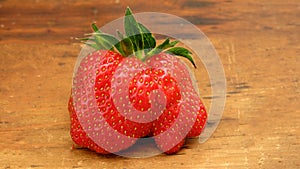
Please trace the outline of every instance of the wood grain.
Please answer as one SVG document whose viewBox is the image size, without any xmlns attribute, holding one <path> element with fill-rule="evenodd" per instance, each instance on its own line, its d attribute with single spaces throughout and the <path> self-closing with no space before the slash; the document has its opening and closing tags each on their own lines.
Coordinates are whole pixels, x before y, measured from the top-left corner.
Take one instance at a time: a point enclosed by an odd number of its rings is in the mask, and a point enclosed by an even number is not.
<svg viewBox="0 0 300 169">
<path fill-rule="evenodd" d="M 300 3 L 296 0 L 277 0 L 273 1 L 249 0 L 245 1 L 231 0 L 215 0 L 211 1 L 191 0 L 161 1 L 154 0 L 150 1 L 111 0 L 101 1 L 66 0 L 62 1 L 29 0 L 25 3 L 15 0 L 0 1 L 0 125 L 0 168 L 116 168 L 120 169 L 141 168 L 260 168 L 268 169 L 279 168 L 300 168 L 299 154 L 300 150 L 300 91 L 299 86 L 300 66 Z M 90 30 L 89 26 L 91 22 L 96 21 L 100 25 L 122 16 L 126 6 L 130 6 L 134 12 L 153 11 L 169 13 L 183 17 L 198 26 L 210 39 L 216 48 L 224 65 L 227 81 L 227 100 L 225 110 L 219 127 L 210 139 L 202 145 L 195 139 L 188 140 L 186 147 L 176 155 L 169 156 L 161 155 L 149 158 L 133 159 L 120 157 L 113 155 L 105 156 L 99 155 L 84 149 L 71 149 L 72 141 L 69 135 L 69 119 L 67 111 L 67 102 L 70 91 L 73 68 L 81 46 L 73 37 L 79 37 Z M 211 99 L 211 92 L 208 79 L 205 74 L 199 81 L 199 85 L 205 104 L 209 106 Z M 200 72 L 205 73 L 204 69 L 200 68 Z"/>
</svg>

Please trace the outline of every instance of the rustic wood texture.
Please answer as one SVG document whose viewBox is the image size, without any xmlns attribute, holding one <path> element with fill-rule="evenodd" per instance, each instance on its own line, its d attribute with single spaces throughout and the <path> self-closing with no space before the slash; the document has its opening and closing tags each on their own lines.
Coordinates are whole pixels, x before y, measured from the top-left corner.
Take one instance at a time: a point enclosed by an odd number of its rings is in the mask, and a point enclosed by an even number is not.
<svg viewBox="0 0 300 169">
<path fill-rule="evenodd" d="M 37 0 L 20 1 L 16 0 L 1 0 L 0 5 L 0 158 L 0 168 L 115 168 L 121 169 L 152 168 L 259 168 L 269 169 L 278 168 L 300 169 L 300 87 L 300 4 L 298 0 L 247 0 L 243 1 L 235 0 L 215 0 L 211 1 L 193 0 L 182 0 L 166 1 L 156 0 L 146 1 L 118 0 L 94 1 L 74 0 L 55 0 L 51 1 Z M 70 91 L 73 68 L 81 46 L 74 38 L 90 31 L 89 24 L 94 21 L 100 25 L 122 16 L 126 6 L 130 6 L 134 12 L 154 11 L 170 13 L 183 17 L 198 26 L 210 39 L 218 51 L 225 70 L 227 82 L 227 100 L 225 110 L 219 127 L 210 139 L 202 145 L 195 140 L 188 140 L 187 146 L 176 155 L 169 156 L 161 155 L 149 158 L 133 159 L 114 156 L 103 156 L 84 149 L 71 149 L 72 141 L 69 135 L 69 119 L 67 109 L 67 103 Z M 208 78 L 204 77 L 200 83 L 200 88 L 205 102 L 208 106 L 211 98 Z"/>
</svg>

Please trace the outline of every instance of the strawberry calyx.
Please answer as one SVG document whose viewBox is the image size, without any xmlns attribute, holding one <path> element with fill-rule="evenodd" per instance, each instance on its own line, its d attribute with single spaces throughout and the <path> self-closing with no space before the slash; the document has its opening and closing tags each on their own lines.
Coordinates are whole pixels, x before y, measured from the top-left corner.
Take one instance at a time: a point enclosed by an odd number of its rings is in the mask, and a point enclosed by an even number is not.
<svg viewBox="0 0 300 169">
<path fill-rule="evenodd" d="M 189 60 L 196 69 L 196 65 L 191 55 L 192 53 L 187 49 L 183 47 L 174 47 L 180 41 L 172 41 L 168 38 L 158 45 L 154 36 L 149 30 L 149 29 L 142 24 L 136 21 L 132 13 L 131 8 L 127 7 L 125 14 L 124 22 L 125 34 L 123 34 L 117 30 L 118 38 L 112 35 L 102 32 L 94 22 L 91 26 L 94 32 L 87 34 L 86 33 L 87 37 L 80 39 L 87 45 L 97 50 L 101 50 L 102 49 L 107 50 L 111 50 L 120 53 L 123 57 L 134 56 L 142 61 L 146 61 L 153 56 L 163 52 L 169 53 L 175 56 L 181 56 Z"/>
</svg>

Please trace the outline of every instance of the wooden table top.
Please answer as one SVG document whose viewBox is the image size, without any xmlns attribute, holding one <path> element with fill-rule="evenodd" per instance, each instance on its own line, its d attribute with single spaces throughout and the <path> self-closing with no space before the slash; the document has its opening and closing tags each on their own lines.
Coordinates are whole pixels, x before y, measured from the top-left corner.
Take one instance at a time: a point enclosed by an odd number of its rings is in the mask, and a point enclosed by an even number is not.
<svg viewBox="0 0 300 169">
<path fill-rule="evenodd" d="M 0 1 L 0 143 L 0 168 L 105 168 L 109 169 L 166 168 L 262 168 L 266 169 L 281 168 L 300 168 L 300 160 L 299 156 L 300 148 L 300 78 L 300 4 L 298 0 L 247 0 L 243 1 L 235 0 L 214 0 L 210 1 L 194 0 L 161 1 L 155 0 L 148 1 L 112 0 L 101 1 L 65 0 L 46 1 L 42 0 L 29 0 L 25 2 L 16 0 Z M 227 83 L 227 97 L 225 109 L 220 124 L 215 132 L 209 140 L 202 144 L 194 140 L 188 140 L 187 145 L 178 154 L 169 156 L 163 155 L 147 158 L 127 158 L 116 156 L 103 156 L 84 149 L 72 149 L 72 141 L 69 135 L 69 127 L 70 123 L 67 108 L 67 103 L 70 92 L 73 69 L 81 46 L 73 37 L 79 37 L 90 30 L 89 25 L 96 20 L 98 25 L 102 25 L 123 15 L 126 6 L 130 6 L 134 12 L 143 12 L 150 11 L 170 13 L 185 18 L 194 24 L 204 32 L 212 42 L 218 52 L 224 67 Z M 205 104 L 209 104 L 211 100 L 209 82 L 205 78 L 200 84 Z"/>
</svg>

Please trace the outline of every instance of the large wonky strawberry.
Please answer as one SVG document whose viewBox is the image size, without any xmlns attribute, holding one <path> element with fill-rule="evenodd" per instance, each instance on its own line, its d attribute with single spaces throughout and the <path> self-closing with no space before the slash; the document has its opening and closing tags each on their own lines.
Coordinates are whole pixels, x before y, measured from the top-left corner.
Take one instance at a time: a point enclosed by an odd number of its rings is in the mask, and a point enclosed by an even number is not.
<svg viewBox="0 0 300 169">
<path fill-rule="evenodd" d="M 114 153 L 126 149 L 135 143 L 138 138 L 145 137 L 153 137 L 159 149 L 168 154 L 176 153 L 184 143 L 186 137 L 194 137 L 199 135 L 204 128 L 207 117 L 205 109 L 193 85 L 192 76 L 188 70 L 187 66 L 176 56 L 182 56 L 188 59 L 196 67 L 188 49 L 174 46 L 179 42 L 166 39 L 161 45 L 156 45 L 156 41 L 154 37 L 146 27 L 136 21 L 132 15 L 130 9 L 127 8 L 124 23 L 125 31 L 125 35 L 118 32 L 121 41 L 111 35 L 105 34 L 98 29 L 94 23 L 92 26 L 94 32 L 91 37 L 83 39 L 86 44 L 96 49 L 81 60 L 77 69 L 74 75 L 72 92 L 69 103 L 69 109 L 71 120 L 71 136 L 74 142 L 80 146 L 88 148 L 102 154 Z"/>
</svg>

